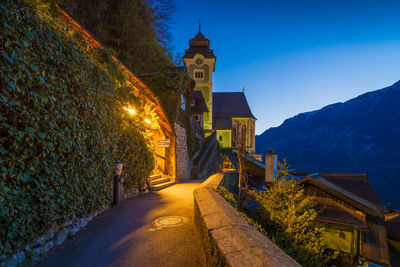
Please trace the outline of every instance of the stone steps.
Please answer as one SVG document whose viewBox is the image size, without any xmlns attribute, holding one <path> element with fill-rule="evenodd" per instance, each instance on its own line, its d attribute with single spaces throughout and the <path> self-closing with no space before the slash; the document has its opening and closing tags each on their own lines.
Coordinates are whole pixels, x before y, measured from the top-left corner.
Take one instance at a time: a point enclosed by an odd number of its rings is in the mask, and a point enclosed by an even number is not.
<svg viewBox="0 0 400 267">
<path fill-rule="evenodd" d="M 166 175 L 158 174 L 154 175 L 152 175 L 149 177 L 149 181 L 150 185 L 152 191 L 159 191 L 176 183 L 172 181 L 171 181 L 170 177 Z"/>
<path fill-rule="evenodd" d="M 176 183 L 172 181 L 168 181 L 170 182 L 167 182 L 159 184 L 152 186 L 151 187 L 152 191 L 158 191 L 170 186 Z"/>
<path fill-rule="evenodd" d="M 170 182 L 170 179 L 166 177 L 161 177 L 163 178 L 154 179 L 156 180 L 151 180 L 150 185 L 151 183 L 151 186 L 167 182 Z"/>
</svg>

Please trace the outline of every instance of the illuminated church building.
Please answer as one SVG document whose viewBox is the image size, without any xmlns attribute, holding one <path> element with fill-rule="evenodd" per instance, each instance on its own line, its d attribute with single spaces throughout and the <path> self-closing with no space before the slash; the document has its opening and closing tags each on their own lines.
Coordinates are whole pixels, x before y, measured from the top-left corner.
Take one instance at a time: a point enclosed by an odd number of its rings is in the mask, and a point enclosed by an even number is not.
<svg viewBox="0 0 400 267">
<path fill-rule="evenodd" d="M 202 124 L 206 136 L 210 135 L 213 131 L 216 131 L 216 137 L 219 143 L 219 146 L 223 148 L 236 147 L 238 141 L 246 147 L 249 153 L 255 153 L 255 123 L 256 119 L 251 111 L 245 96 L 244 92 L 213 92 L 212 76 L 215 69 L 216 55 L 215 57 L 214 52 L 210 47 L 210 40 L 206 38 L 201 32 L 199 26 L 199 32 L 195 37 L 189 40 L 189 49 L 185 50 L 183 60 L 190 76 L 196 83 L 194 90 L 197 96 L 201 91 L 206 107 L 204 114 L 192 114 L 193 118 Z"/>
</svg>

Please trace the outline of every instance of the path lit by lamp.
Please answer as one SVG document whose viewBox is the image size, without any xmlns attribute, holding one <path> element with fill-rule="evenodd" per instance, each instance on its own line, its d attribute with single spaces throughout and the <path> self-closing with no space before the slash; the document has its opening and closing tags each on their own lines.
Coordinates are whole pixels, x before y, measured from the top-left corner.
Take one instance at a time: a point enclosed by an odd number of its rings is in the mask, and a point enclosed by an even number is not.
<svg viewBox="0 0 400 267">
<path fill-rule="evenodd" d="M 152 122 L 148 119 L 146 117 L 144 121 L 148 124 L 150 124 Z"/>
</svg>

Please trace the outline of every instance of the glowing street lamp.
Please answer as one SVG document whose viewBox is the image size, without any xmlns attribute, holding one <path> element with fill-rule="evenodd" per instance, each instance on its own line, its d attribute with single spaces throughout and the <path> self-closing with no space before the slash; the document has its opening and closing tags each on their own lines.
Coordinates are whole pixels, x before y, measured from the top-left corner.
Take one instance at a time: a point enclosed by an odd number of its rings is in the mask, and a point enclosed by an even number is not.
<svg viewBox="0 0 400 267">
<path fill-rule="evenodd" d="M 134 109 L 130 108 L 124 107 L 124 110 L 128 111 L 129 114 L 134 115 L 136 114 L 136 111 Z"/>
</svg>

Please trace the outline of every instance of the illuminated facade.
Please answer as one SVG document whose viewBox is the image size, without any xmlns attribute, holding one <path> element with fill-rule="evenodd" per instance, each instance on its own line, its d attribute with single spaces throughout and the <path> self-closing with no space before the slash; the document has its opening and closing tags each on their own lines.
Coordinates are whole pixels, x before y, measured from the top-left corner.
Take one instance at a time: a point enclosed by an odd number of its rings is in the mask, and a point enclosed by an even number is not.
<svg viewBox="0 0 400 267">
<path fill-rule="evenodd" d="M 247 101 L 244 92 L 229 92 L 213 93 L 213 81 L 212 76 L 215 69 L 216 55 L 215 57 L 214 52 L 210 47 L 210 40 L 206 38 L 201 32 L 199 26 L 199 31 L 195 37 L 189 40 L 189 49 L 185 50 L 183 60 L 190 76 L 196 83 L 194 91 L 200 91 L 205 101 L 207 111 L 200 118 L 206 136 L 210 135 L 213 131 L 217 131 L 217 139 L 221 148 L 237 147 L 239 144 L 245 146 L 250 153 L 255 153 L 255 118 L 250 109 Z"/>
</svg>

